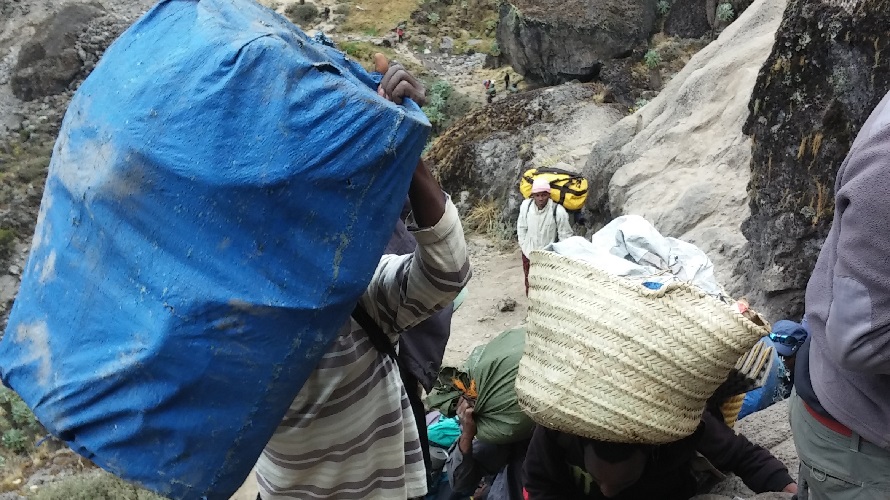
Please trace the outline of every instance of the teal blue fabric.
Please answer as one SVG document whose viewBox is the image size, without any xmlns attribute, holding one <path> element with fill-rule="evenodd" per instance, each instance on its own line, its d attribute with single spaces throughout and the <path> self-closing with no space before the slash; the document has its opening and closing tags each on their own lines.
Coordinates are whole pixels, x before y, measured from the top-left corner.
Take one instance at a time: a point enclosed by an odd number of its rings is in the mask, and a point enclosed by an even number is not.
<svg viewBox="0 0 890 500">
<path fill-rule="evenodd" d="M 457 417 L 451 418 L 442 418 L 428 428 L 428 436 L 431 443 L 444 448 L 450 448 L 457 440 L 460 435 L 460 430 Z"/>
</svg>

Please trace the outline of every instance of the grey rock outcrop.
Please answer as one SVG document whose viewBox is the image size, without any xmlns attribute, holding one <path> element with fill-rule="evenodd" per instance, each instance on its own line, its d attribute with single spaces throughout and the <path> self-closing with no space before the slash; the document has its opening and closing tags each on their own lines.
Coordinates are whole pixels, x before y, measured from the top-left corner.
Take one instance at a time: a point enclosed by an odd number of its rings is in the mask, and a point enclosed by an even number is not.
<svg viewBox="0 0 890 500">
<path fill-rule="evenodd" d="M 592 142 L 621 117 L 621 111 L 596 103 L 599 86 L 575 83 L 531 91 L 509 96 L 492 104 L 472 111 L 438 138 L 427 155 L 445 189 L 453 194 L 467 208 L 481 201 L 497 201 L 503 208 L 501 217 L 507 227 L 513 227 L 521 196 L 518 190 L 519 177 L 523 171 L 534 166 L 561 164 L 563 168 L 578 171 L 584 164 Z"/>
<path fill-rule="evenodd" d="M 666 35 L 687 38 L 699 38 L 709 33 L 712 28 L 709 22 L 707 11 L 709 0 L 674 0 L 667 15 L 664 25 L 664 31 Z"/>
<path fill-rule="evenodd" d="M 890 87 L 890 60 L 885 56 L 890 48 L 890 3 L 857 0 L 837 1 L 790 0 L 775 45 L 761 70 L 749 105 L 750 113 L 745 129 L 754 141 L 751 182 L 749 186 L 751 216 L 741 228 L 750 244 L 750 260 L 742 263 L 739 273 L 747 277 L 745 289 L 768 307 L 764 311 L 774 320 L 784 317 L 799 318 L 804 311 L 804 290 L 832 221 L 834 210 L 834 184 L 837 171 L 864 121 Z"/>
<path fill-rule="evenodd" d="M 741 131 L 748 114 L 746 106 L 759 69 L 771 49 L 784 7 L 784 1 L 758 0 L 716 40 L 696 54 L 657 97 L 636 113 L 623 119 L 593 147 L 583 172 L 592 183 L 587 203 L 594 224 L 603 224 L 620 215 L 635 214 L 648 218 L 664 235 L 683 239 L 699 246 L 714 261 L 717 278 L 731 294 L 738 295 L 741 280 L 733 272 L 738 261 L 742 260 L 745 241 L 739 226 L 749 215 L 747 189 L 752 141 Z"/>
<path fill-rule="evenodd" d="M 579 0 L 511 0 L 500 5 L 497 38 L 500 50 L 516 71 L 523 75 L 549 84 L 553 84 L 577 79 L 584 82 L 597 78 L 602 66 L 612 59 L 626 57 L 638 46 L 646 41 L 653 28 L 655 19 L 655 0 L 600 0 L 595 2 Z"/>
<path fill-rule="evenodd" d="M 97 4 L 69 4 L 37 28 L 35 37 L 22 47 L 10 83 L 14 94 L 20 99 L 28 101 L 62 92 L 74 81 L 83 68 L 84 62 L 76 47 L 76 43 L 79 37 L 86 29 L 91 21 L 104 13 L 104 8 Z"/>
</svg>

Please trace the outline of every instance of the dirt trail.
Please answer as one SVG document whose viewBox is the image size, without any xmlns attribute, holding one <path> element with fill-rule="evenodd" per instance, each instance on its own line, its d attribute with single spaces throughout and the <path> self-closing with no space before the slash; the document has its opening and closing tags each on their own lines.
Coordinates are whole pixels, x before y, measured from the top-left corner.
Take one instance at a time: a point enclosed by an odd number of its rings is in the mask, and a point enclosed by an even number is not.
<svg viewBox="0 0 890 500">
<path fill-rule="evenodd" d="M 527 309 L 527 299 L 525 294 L 520 252 L 517 246 L 512 245 L 510 250 L 503 251 L 485 237 L 471 236 L 468 241 L 473 272 L 473 277 L 468 285 L 465 299 L 453 318 L 450 340 L 445 354 L 444 363 L 452 365 L 462 363 L 473 348 L 488 341 L 502 331 L 524 323 Z M 516 302 L 514 310 L 501 312 L 498 306 L 500 302 L 509 298 Z"/>
<path fill-rule="evenodd" d="M 451 335 L 444 359 L 445 363 L 454 365 L 462 363 L 473 348 L 486 342 L 502 331 L 524 323 L 527 308 L 520 254 L 517 246 L 507 250 L 500 250 L 496 244 L 482 236 L 472 235 L 467 238 L 473 272 L 473 277 L 467 287 L 467 293 L 463 302 L 453 318 Z M 257 496 L 257 487 L 255 478 L 252 474 L 230 500 L 255 500 Z M 506 299 L 516 300 L 516 305 L 513 311 L 501 312 L 498 307 L 499 302 Z"/>
</svg>

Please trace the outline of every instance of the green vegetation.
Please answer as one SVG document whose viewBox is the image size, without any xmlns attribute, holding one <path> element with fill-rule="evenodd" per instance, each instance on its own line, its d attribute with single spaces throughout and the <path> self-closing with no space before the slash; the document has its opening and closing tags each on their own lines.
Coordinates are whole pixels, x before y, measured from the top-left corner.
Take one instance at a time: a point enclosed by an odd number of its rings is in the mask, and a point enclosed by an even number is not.
<svg viewBox="0 0 890 500">
<path fill-rule="evenodd" d="M 467 113 L 471 107 L 471 102 L 466 96 L 454 90 L 450 83 L 444 80 L 437 80 L 427 85 L 427 104 L 422 108 L 433 127 L 433 133 L 431 139 L 448 128 L 456 121 Z"/>
<path fill-rule="evenodd" d="M 11 254 L 15 240 L 16 234 L 13 229 L 8 229 L 0 228 L 0 258 L 4 258 L 9 256 Z"/>
<path fill-rule="evenodd" d="M 447 120 L 446 109 L 446 105 L 453 92 L 453 88 L 446 80 L 438 80 L 432 85 L 428 91 L 428 98 L 426 106 L 423 109 L 431 123 L 435 131 L 441 130 L 443 125 Z"/>
<path fill-rule="evenodd" d="M 672 5 L 671 0 L 659 0 L 656 6 L 658 14 L 662 16 L 666 16 L 670 9 Z"/>
<path fill-rule="evenodd" d="M 14 453 L 23 454 L 29 450 L 30 444 L 26 435 L 25 432 L 19 429 L 9 429 L 4 431 L 0 440 L 4 448 Z"/>
<path fill-rule="evenodd" d="M 661 57 L 658 51 L 651 49 L 645 53 L 643 58 L 645 65 L 650 69 L 654 69 L 659 67 L 661 63 Z"/>
<path fill-rule="evenodd" d="M 484 34 L 487 36 L 494 36 L 498 25 L 498 19 L 489 19 L 485 24 L 485 29 Z"/>
<path fill-rule="evenodd" d="M 161 496 L 132 484 L 128 483 L 105 472 L 96 472 L 88 474 L 75 476 L 58 482 L 53 483 L 40 490 L 34 495 L 29 498 L 32 500 L 165 500 Z"/>
<path fill-rule="evenodd" d="M 26 183 L 38 182 L 42 183 L 46 176 L 49 163 L 49 157 L 39 157 L 29 158 L 22 161 L 16 175 L 21 182 Z"/>
<path fill-rule="evenodd" d="M 498 55 L 491 51 L 495 43 L 495 37 L 498 24 L 498 0 L 420 0 L 410 17 L 413 22 L 423 26 L 417 29 L 434 39 L 440 39 L 446 35 L 454 40 L 453 54 L 481 52 Z M 409 26 L 409 33 L 415 28 Z"/>
<path fill-rule="evenodd" d="M 401 23 L 410 18 L 412 12 L 417 6 L 417 0 L 352 0 L 344 5 L 342 10 L 340 5 L 335 8 L 335 13 L 346 14 L 346 19 L 337 30 L 342 33 L 363 33 L 369 30 L 376 30 L 377 33 L 382 34 L 389 32 L 394 29 Z M 362 8 L 351 8 L 356 4 Z"/>
<path fill-rule="evenodd" d="M 724 22 L 731 22 L 734 18 L 736 16 L 731 3 L 725 2 L 718 5 L 716 12 L 716 17 L 719 21 Z"/>
<path fill-rule="evenodd" d="M 338 43 L 338 48 L 360 63 L 367 66 L 372 63 L 374 54 L 379 52 L 383 52 L 382 48 L 376 46 L 369 42 L 363 41 L 347 41 Z"/>
<path fill-rule="evenodd" d="M 33 414 L 23 400 L 13 391 L 5 387 L 0 387 L 0 430 L 2 434 L 0 438 L 0 446 L 9 452 L 16 454 L 24 454 L 33 450 L 33 446 L 36 436 L 41 435 L 45 432 Z"/>
<path fill-rule="evenodd" d="M 319 15 L 319 11 L 315 4 L 311 3 L 300 4 L 298 3 L 289 5 L 285 10 L 286 15 L 294 24 L 302 25 L 310 23 L 317 19 Z"/>
</svg>

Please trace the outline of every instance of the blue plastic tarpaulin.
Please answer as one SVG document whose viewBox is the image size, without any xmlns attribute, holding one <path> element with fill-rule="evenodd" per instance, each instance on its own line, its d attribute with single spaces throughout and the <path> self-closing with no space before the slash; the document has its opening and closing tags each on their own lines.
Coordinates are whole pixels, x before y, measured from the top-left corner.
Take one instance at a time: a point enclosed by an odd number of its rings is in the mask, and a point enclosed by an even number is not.
<svg viewBox="0 0 890 500">
<path fill-rule="evenodd" d="M 311 40 L 285 19 L 249 0 L 165 0 L 156 5 L 109 48 L 102 60 L 78 90 L 66 114 L 53 154 L 29 261 L 0 349 L 0 376 L 20 394 L 47 428 L 78 452 L 113 473 L 173 498 L 228 498 L 242 483 L 297 392 L 351 311 L 369 281 L 404 202 L 410 178 L 428 134 L 429 123 L 415 103 L 398 106 L 377 96 L 374 78 L 338 51 Z"/>
</svg>

